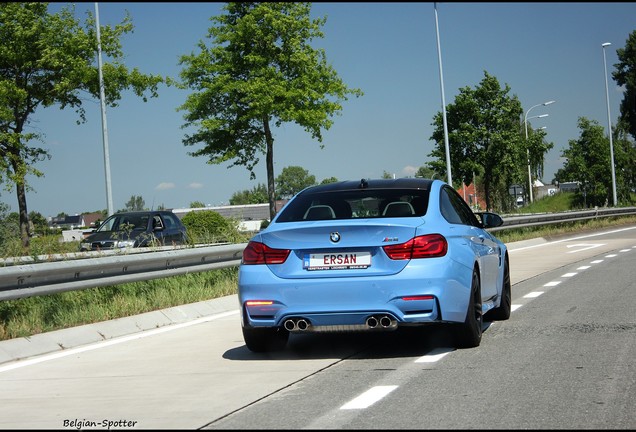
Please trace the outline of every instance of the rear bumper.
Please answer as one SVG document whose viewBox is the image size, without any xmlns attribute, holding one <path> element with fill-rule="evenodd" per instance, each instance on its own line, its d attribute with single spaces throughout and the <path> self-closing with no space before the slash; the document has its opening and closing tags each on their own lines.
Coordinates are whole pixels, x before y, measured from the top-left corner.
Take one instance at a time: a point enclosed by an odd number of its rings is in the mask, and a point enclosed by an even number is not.
<svg viewBox="0 0 636 432">
<path fill-rule="evenodd" d="M 306 320 L 309 331 L 327 331 L 330 327 L 348 329 L 366 329 L 369 318 L 387 316 L 398 326 L 428 324 L 438 322 L 464 322 L 469 300 L 472 269 L 446 259 L 443 264 L 431 261 L 417 266 L 409 266 L 398 274 L 379 277 L 330 277 L 299 279 L 284 279 L 277 277 L 264 266 L 241 266 L 239 273 L 239 300 L 241 308 L 243 327 L 266 327 L 285 326 L 286 320 Z M 424 273 L 436 277 L 423 277 Z"/>
</svg>

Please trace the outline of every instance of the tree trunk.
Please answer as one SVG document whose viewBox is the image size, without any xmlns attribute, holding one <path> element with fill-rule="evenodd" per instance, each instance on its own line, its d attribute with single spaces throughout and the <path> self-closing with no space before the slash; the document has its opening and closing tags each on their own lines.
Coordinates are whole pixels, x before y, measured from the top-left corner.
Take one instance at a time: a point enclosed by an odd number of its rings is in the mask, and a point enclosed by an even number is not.
<svg viewBox="0 0 636 432">
<path fill-rule="evenodd" d="M 16 184 L 16 190 L 19 209 L 19 217 L 20 233 L 23 247 L 28 248 L 30 244 L 30 239 L 29 224 L 27 207 L 26 198 L 25 187 L 23 183 L 18 183 L 20 184 Z"/>
<path fill-rule="evenodd" d="M 484 197 L 486 205 L 486 211 L 490 211 L 491 207 L 491 198 L 490 194 L 491 190 L 490 185 L 490 181 L 488 180 L 488 176 L 484 175 Z"/>
</svg>

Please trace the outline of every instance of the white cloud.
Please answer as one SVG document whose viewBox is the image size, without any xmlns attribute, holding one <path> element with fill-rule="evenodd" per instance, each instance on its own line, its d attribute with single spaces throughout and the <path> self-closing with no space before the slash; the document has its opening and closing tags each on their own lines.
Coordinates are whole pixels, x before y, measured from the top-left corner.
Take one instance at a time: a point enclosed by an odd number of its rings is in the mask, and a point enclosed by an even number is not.
<svg viewBox="0 0 636 432">
<path fill-rule="evenodd" d="M 407 176 L 414 176 L 417 171 L 420 168 L 415 167 L 408 165 L 410 166 L 405 166 L 402 170 L 403 173 Z"/>
<path fill-rule="evenodd" d="M 175 188 L 175 184 L 170 182 L 163 182 L 158 185 L 157 185 L 155 189 L 158 190 L 164 190 L 173 189 Z"/>
<path fill-rule="evenodd" d="M 203 184 L 195 182 L 194 182 L 190 184 L 189 183 L 188 188 L 193 189 L 199 189 L 203 187 Z"/>
</svg>

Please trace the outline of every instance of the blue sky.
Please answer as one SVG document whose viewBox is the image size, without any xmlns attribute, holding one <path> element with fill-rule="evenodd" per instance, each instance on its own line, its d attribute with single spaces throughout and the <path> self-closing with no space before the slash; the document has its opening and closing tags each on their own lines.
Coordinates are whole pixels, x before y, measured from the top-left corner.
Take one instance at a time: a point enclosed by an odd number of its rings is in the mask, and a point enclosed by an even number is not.
<svg viewBox="0 0 636 432">
<path fill-rule="evenodd" d="M 312 16 L 327 17 L 323 38 L 314 41 L 314 46 L 325 49 L 328 60 L 349 87 L 362 89 L 366 95 L 344 101 L 342 113 L 334 118 L 334 125 L 323 134 L 323 147 L 297 126 L 288 123 L 275 131 L 274 157 L 276 177 L 286 166 L 302 166 L 319 181 L 331 176 L 341 179 L 380 178 L 385 170 L 397 177 L 410 176 L 430 158 L 433 116 L 442 110 L 434 2 L 339 3 L 313 3 Z M 612 125 L 616 125 L 622 93 L 611 78 L 617 49 L 624 47 L 629 36 L 636 28 L 636 3 L 437 3 L 445 98 L 447 104 L 453 103 L 460 88 L 478 86 L 486 71 L 519 98 L 525 110 L 551 99 L 557 103 L 532 109 L 530 116 L 549 114 L 546 118 L 530 120 L 533 128 L 546 127 L 547 139 L 556 145 L 546 157 L 544 183 L 552 180 L 555 171 L 564 164 L 560 156 L 568 141 L 579 138 L 578 117 L 586 117 L 608 126 L 602 43 L 612 43 L 606 50 Z M 257 180 L 250 180 L 247 168 L 208 164 L 206 158 L 187 155 L 192 148 L 183 146 L 183 112 L 177 111 L 189 92 L 161 86 L 158 97 L 145 102 L 131 93 L 125 93 L 117 108 L 106 108 L 111 182 L 114 210 L 123 208 L 132 195 L 142 196 L 147 207 L 185 208 L 196 200 L 212 206 L 227 205 L 232 194 L 266 182 L 264 155 L 256 168 Z M 72 110 L 38 109 L 31 125 L 45 135 L 43 146 L 53 157 L 36 165 L 44 174 L 43 178 L 28 177 L 33 190 L 27 193 L 28 210 L 51 216 L 95 211 L 107 208 L 100 100 L 86 101 L 87 123 L 76 125 L 77 116 Z M 197 42 L 206 39 L 211 17 L 221 14 L 223 3 L 104 3 L 99 3 L 100 24 L 113 25 L 122 21 L 128 9 L 136 30 L 122 39 L 127 67 L 137 67 L 143 72 L 178 78 L 181 68 L 178 63 L 179 56 L 197 51 Z M 15 192 L 0 191 L 0 199 L 17 212 Z M 85 11 L 95 12 L 95 3 L 77 3 L 76 14 L 83 20 Z M 55 11 L 68 3 L 53 3 L 50 11 Z"/>
</svg>

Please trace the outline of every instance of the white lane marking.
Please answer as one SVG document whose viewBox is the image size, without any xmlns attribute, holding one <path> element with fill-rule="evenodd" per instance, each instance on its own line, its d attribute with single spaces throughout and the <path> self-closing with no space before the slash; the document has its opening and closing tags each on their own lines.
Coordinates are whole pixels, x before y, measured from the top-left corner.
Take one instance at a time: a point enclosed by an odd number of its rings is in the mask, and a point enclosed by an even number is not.
<svg viewBox="0 0 636 432">
<path fill-rule="evenodd" d="M 117 344 L 179 329 L 233 315 L 238 314 L 240 310 L 234 310 L 201 318 L 191 321 L 183 323 L 170 325 L 155 329 L 144 331 L 130 335 L 102 341 L 79 347 L 67 349 L 62 351 L 44 355 L 29 359 L 24 360 L 20 360 L 15 363 L 9 364 L 5 366 L 0 366 L 0 372 L 3 372 L 55 359 L 64 357 L 75 354 L 102 348 Z"/>
<path fill-rule="evenodd" d="M 452 348 L 436 348 L 427 354 L 417 359 L 414 363 L 433 363 L 438 361 L 445 356 L 456 349 Z"/>
<path fill-rule="evenodd" d="M 568 240 L 561 240 L 553 242 L 547 243 L 509 250 L 510 251 L 522 250 L 540 246 L 562 242 Z M 535 298 L 544 293 L 541 291 L 527 293 L 523 298 Z M 568 248 L 572 247 L 591 246 L 585 249 L 589 249 L 602 245 L 576 244 L 578 245 L 567 245 Z M 544 287 L 556 286 L 562 281 L 554 281 L 545 284 Z M 511 312 L 512 312 L 518 309 L 523 305 L 513 304 L 511 307 Z M 565 278 L 576 276 L 576 272 L 571 273 L 567 273 L 561 276 Z M 590 265 L 585 265 L 577 268 L 577 270 L 585 270 L 590 268 Z M 590 263 L 595 264 L 603 262 L 603 260 L 595 260 Z M 611 255 L 607 255 L 606 258 L 616 257 L 616 253 Z M 619 252 L 629 252 L 631 249 L 623 249 Z M 584 249 L 567 252 L 572 253 L 584 250 Z M 632 249 L 636 250 L 636 246 L 632 246 Z M 599 234 L 594 234 L 592 236 L 601 235 Z M 590 236 L 578 237 L 583 238 Z M 613 231 L 618 232 L 623 230 Z"/>
<path fill-rule="evenodd" d="M 612 258 L 617 256 L 617 254 L 608 254 L 610 255 L 606 255 L 605 258 Z"/>
<path fill-rule="evenodd" d="M 617 230 L 610 231 L 592 234 L 585 235 L 578 237 L 566 239 L 558 240 L 551 242 L 542 243 L 513 249 L 508 249 L 509 252 L 514 252 L 522 250 L 551 245 L 568 241 L 572 241 L 577 240 L 604 235 L 616 233 L 629 230 L 636 229 L 636 227 L 628 227 L 630 228 L 625 228 Z M 636 246 L 631 247 L 636 249 Z"/>
<path fill-rule="evenodd" d="M 375 403 L 387 395 L 399 386 L 394 385 L 389 386 L 376 386 L 368 390 L 359 396 L 342 406 L 340 409 L 363 409 L 368 407 Z"/>
<path fill-rule="evenodd" d="M 605 245 L 606 244 L 576 244 L 572 245 L 568 245 L 565 247 L 570 248 L 579 248 L 581 249 L 573 250 L 566 253 L 574 253 L 583 251 L 591 249 Z"/>
</svg>

